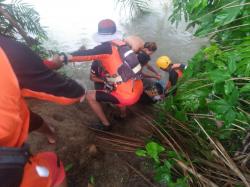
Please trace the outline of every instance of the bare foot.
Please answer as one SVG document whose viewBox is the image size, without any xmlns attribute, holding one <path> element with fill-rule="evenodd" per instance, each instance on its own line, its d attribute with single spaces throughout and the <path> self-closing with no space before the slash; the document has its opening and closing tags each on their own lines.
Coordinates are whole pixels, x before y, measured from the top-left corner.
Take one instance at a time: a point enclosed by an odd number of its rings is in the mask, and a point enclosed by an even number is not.
<svg viewBox="0 0 250 187">
<path fill-rule="evenodd" d="M 51 126 L 47 125 L 50 131 L 50 132 L 47 133 L 47 138 L 49 143 L 51 144 L 55 144 L 56 143 L 55 134 L 55 128 Z"/>
<path fill-rule="evenodd" d="M 57 143 L 56 142 L 55 137 L 50 135 L 47 135 L 47 137 L 48 143 L 53 144 Z"/>
</svg>

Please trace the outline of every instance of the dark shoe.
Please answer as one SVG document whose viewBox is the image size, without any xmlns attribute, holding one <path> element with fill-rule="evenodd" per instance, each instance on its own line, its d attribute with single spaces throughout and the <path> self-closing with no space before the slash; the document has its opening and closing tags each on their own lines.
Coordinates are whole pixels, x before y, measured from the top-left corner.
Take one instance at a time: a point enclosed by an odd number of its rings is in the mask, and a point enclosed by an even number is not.
<svg viewBox="0 0 250 187">
<path fill-rule="evenodd" d="M 103 125 L 100 121 L 99 123 L 91 125 L 90 127 L 98 130 L 105 131 L 109 131 L 113 128 L 112 127 L 111 125 L 107 126 Z"/>
<path fill-rule="evenodd" d="M 113 119 L 119 122 L 121 122 L 125 120 L 126 118 L 127 117 L 122 117 L 119 115 L 115 115 L 114 114 Z"/>
</svg>

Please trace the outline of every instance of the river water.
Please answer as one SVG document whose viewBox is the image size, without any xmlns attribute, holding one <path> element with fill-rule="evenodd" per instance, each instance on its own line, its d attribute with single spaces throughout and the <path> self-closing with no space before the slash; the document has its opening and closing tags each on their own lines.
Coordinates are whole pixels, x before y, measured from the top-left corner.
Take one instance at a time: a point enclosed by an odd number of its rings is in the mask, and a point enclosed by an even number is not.
<svg viewBox="0 0 250 187">
<path fill-rule="evenodd" d="M 39 12 L 41 19 L 41 24 L 46 27 L 50 40 L 44 44 L 48 50 L 49 49 L 70 52 L 77 50 L 80 46 L 84 45 L 89 49 L 97 44 L 92 40 L 92 36 L 97 30 L 97 23 L 102 19 L 111 18 L 117 23 L 119 29 L 126 35 L 135 34 L 140 36 L 146 41 L 154 41 L 157 43 L 158 49 L 152 57 L 151 64 L 153 65 L 156 58 L 162 55 L 167 55 L 176 63 L 185 63 L 199 50 L 201 46 L 206 44 L 206 39 L 200 39 L 193 37 L 192 30 L 187 31 L 185 30 L 187 23 L 181 22 L 177 27 L 169 22 L 168 18 L 171 14 L 172 10 L 171 1 L 165 0 L 152 1 L 150 5 L 152 12 L 153 13 L 131 17 L 129 9 L 129 6 L 123 7 L 122 4 L 117 4 L 115 0 L 74 0 L 68 1 L 56 0 L 50 1 L 52 0 L 24 0 L 23 2 L 33 5 L 35 9 Z M 89 81 L 89 73 L 90 63 L 82 63 L 80 64 L 64 67 L 61 71 L 65 72 L 67 75 L 77 79 L 83 84 L 88 87 L 92 87 Z M 161 72 L 162 76 L 165 72 Z"/>
</svg>

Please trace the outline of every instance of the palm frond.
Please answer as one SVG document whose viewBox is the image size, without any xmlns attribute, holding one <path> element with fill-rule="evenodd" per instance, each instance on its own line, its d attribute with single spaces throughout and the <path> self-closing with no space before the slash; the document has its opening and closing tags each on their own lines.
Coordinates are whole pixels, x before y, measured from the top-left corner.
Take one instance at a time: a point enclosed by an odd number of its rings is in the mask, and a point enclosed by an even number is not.
<svg viewBox="0 0 250 187">
<path fill-rule="evenodd" d="M 4 3 L 4 1 L 0 1 L 0 6 L 3 11 L 1 11 L 0 16 L 1 23 L 0 26 L 0 32 L 1 34 L 17 38 L 19 34 L 20 35 L 25 39 L 28 44 L 30 44 L 29 43 L 30 38 L 35 38 L 35 39 L 40 41 L 41 40 L 47 39 L 47 36 L 45 31 L 40 24 L 40 19 L 39 15 L 31 5 L 24 3 L 20 0 L 16 0 L 9 4 Z"/>
<path fill-rule="evenodd" d="M 132 17 L 143 14 L 152 12 L 150 4 L 151 3 L 153 2 L 150 0 L 116 0 L 117 4 L 120 4 L 121 6 L 121 11 L 127 10 L 125 9 L 128 8 L 129 10 L 129 12 L 131 16 Z"/>
</svg>

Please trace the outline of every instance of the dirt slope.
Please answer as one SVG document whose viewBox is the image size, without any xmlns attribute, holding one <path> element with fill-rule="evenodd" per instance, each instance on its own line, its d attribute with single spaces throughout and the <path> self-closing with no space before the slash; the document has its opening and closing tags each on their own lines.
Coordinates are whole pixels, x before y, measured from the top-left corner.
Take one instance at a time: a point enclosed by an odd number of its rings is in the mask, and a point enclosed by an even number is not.
<svg viewBox="0 0 250 187">
<path fill-rule="evenodd" d="M 65 166 L 71 168 L 67 171 L 67 175 L 70 187 L 85 187 L 91 177 L 94 179 L 96 187 L 145 187 L 150 186 L 123 162 L 120 159 L 121 156 L 131 163 L 133 163 L 137 167 L 143 170 L 146 164 L 141 160 L 135 157 L 133 153 L 120 154 L 102 151 L 95 157 L 92 158 L 88 150 L 89 146 L 95 142 L 95 133 L 87 128 L 86 126 L 98 120 L 86 103 L 67 106 L 62 106 L 42 101 L 32 100 L 28 100 L 31 110 L 39 114 L 50 124 L 55 127 L 57 138 L 57 143 L 54 145 L 49 145 L 45 136 L 34 131 L 30 136 L 28 141 L 31 145 L 32 152 L 52 150 L 56 152 L 64 163 Z M 113 131 L 122 134 L 129 134 L 133 136 L 138 136 L 135 129 L 141 121 L 136 119 L 136 116 L 130 114 L 128 119 L 123 122 L 115 124 Z M 108 112 L 114 112 L 109 107 Z"/>
</svg>

